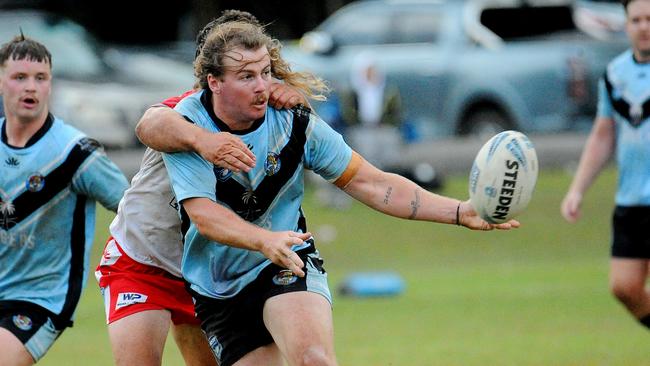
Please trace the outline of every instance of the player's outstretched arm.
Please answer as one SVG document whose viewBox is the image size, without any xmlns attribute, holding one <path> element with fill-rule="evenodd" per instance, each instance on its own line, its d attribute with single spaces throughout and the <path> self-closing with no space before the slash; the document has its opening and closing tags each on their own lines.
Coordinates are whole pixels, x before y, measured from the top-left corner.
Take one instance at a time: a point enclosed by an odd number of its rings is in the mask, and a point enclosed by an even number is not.
<svg viewBox="0 0 650 366">
<path fill-rule="evenodd" d="M 244 249 L 258 251 L 274 263 L 290 270 L 301 278 L 304 274 L 301 268 L 304 267 L 304 263 L 295 252 L 291 250 L 291 246 L 300 244 L 312 237 L 311 233 L 302 233 L 290 231 L 276 232 L 269 231 L 246 221 L 229 209 L 207 198 L 193 198 L 182 201 L 183 207 L 201 235 L 211 240 Z"/>
<path fill-rule="evenodd" d="M 346 182 L 338 180 L 335 184 L 342 186 L 343 190 L 354 198 L 383 213 L 402 218 L 460 225 L 476 230 L 508 229 L 520 227 L 519 221 L 513 220 L 500 224 L 490 224 L 478 216 L 468 201 L 461 202 L 459 200 L 439 195 L 427 191 L 408 179 L 398 175 L 381 171 L 353 152 L 353 157 L 347 171 L 356 169 L 356 173 L 351 171 L 351 177 L 346 178 L 346 173 L 342 174 L 343 179 L 350 179 Z"/>
</svg>

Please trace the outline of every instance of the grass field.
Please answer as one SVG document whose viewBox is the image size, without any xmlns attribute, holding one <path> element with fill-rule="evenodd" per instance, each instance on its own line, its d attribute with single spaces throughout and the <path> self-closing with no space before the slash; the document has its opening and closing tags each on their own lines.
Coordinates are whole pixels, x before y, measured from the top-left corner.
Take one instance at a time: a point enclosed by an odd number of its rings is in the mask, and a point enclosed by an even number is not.
<svg viewBox="0 0 650 366">
<path fill-rule="evenodd" d="M 608 293 L 607 280 L 610 230 L 609 223 L 616 177 L 613 170 L 607 170 L 586 197 L 584 217 L 577 225 L 566 224 L 559 215 L 559 204 L 571 178 L 562 171 L 544 171 L 540 176 L 534 197 L 528 209 L 520 218 L 522 228 L 509 232 L 473 232 L 452 226 L 401 220 L 383 216 L 360 205 L 353 205 L 347 212 L 318 207 L 310 194 L 305 205 L 309 228 L 315 235 L 330 276 L 330 285 L 333 290 L 347 274 L 357 271 L 392 270 L 402 275 L 407 285 L 405 293 L 400 297 L 375 299 L 357 299 L 341 297 L 334 292 L 334 311 L 336 348 L 340 365 L 465 365 L 646 365 L 650 363 L 649 333 L 636 323 Z M 90 278 L 79 307 L 75 326 L 65 332 L 40 365 L 111 365 L 112 361 L 100 295 L 94 278 Z M 97 262 L 112 214 L 100 211 L 92 264 Z M 442 194 L 458 197 L 467 197 L 466 177 L 450 178 Z M 182 361 L 172 341 L 166 347 L 164 365 L 183 365 Z M 336 227 L 336 238 L 330 242 L 318 241 L 319 232 Z"/>
</svg>

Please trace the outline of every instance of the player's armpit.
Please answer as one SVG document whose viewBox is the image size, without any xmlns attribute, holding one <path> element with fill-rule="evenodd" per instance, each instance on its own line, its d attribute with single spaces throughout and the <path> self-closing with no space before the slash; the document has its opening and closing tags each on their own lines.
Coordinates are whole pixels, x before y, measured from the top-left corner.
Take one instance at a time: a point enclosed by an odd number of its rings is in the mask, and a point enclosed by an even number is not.
<svg viewBox="0 0 650 366">
<path fill-rule="evenodd" d="M 338 179 L 334 183 L 338 188 L 344 189 L 358 172 L 361 165 L 363 161 L 363 158 L 359 154 L 352 150 L 352 156 L 350 161 L 348 165 L 344 171 Z"/>
</svg>

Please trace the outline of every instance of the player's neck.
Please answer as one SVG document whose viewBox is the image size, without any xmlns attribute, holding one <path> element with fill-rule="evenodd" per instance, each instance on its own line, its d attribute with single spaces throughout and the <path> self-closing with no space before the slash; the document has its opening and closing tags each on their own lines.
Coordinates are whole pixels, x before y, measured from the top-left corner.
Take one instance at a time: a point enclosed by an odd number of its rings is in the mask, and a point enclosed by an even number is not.
<svg viewBox="0 0 650 366">
<path fill-rule="evenodd" d="M 256 120 L 249 121 L 245 120 L 243 121 L 230 113 L 228 107 L 221 105 L 218 101 L 213 100 L 213 110 L 215 115 L 225 124 L 233 131 L 237 131 L 246 130 L 252 127 Z"/>
<path fill-rule="evenodd" d="M 22 118 L 11 113 L 6 113 L 6 123 L 7 143 L 12 146 L 17 147 L 24 147 L 34 134 L 36 134 L 43 126 L 47 118 L 47 110 L 45 113 L 35 118 Z"/>
<path fill-rule="evenodd" d="M 643 50 L 645 51 L 638 50 L 634 50 L 634 52 L 635 60 L 640 63 L 650 63 L 650 50 Z"/>
</svg>

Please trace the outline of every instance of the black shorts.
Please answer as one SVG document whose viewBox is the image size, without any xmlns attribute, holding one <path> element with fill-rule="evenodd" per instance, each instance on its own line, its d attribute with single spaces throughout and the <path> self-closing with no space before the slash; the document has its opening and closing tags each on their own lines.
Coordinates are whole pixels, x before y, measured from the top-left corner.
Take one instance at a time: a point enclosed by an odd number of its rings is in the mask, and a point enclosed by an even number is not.
<svg viewBox="0 0 650 366">
<path fill-rule="evenodd" d="M 301 278 L 293 275 L 287 270 L 274 264 L 267 266 L 253 282 L 249 284 L 236 295 L 231 298 L 221 300 L 202 296 L 191 290 L 190 291 L 195 301 L 195 309 L 198 317 L 201 321 L 201 326 L 218 361 L 220 366 L 229 366 L 236 362 L 248 353 L 258 348 L 273 343 L 273 339 L 263 321 L 263 307 L 267 299 L 280 294 L 299 291 L 309 291 L 323 294 L 331 303 L 331 297 L 327 284 L 327 275 L 322 266 L 322 260 L 318 255 L 318 251 L 312 246 L 296 251 L 305 264 L 303 270 L 307 274 Z"/>
<path fill-rule="evenodd" d="M 629 206 L 631 207 L 616 206 L 613 214 L 612 223 L 613 231 L 611 253 L 612 257 L 650 259 L 650 206 Z"/>
<path fill-rule="evenodd" d="M 35 362 L 42 358 L 62 332 L 62 329 L 57 329 L 52 320 L 52 314 L 45 309 L 32 303 L 21 301 L 0 301 L 0 328 L 6 329 L 19 339 L 33 358 Z"/>
</svg>

